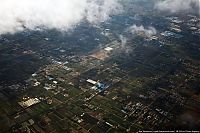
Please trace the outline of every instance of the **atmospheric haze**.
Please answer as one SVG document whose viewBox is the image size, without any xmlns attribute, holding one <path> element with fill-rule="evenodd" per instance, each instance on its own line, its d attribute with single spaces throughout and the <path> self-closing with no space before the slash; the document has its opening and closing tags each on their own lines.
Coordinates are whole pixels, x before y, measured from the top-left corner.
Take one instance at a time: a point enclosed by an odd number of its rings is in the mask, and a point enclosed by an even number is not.
<svg viewBox="0 0 200 133">
<path fill-rule="evenodd" d="M 81 21 L 86 20 L 90 23 L 97 23 L 108 20 L 111 14 L 112 15 L 117 13 L 121 10 L 121 6 L 117 0 L 0 0 L 0 34 L 13 33 L 22 31 L 26 28 L 27 29 L 34 30 L 38 28 L 49 29 L 56 29 L 62 31 L 66 31 L 80 23 Z"/>
</svg>

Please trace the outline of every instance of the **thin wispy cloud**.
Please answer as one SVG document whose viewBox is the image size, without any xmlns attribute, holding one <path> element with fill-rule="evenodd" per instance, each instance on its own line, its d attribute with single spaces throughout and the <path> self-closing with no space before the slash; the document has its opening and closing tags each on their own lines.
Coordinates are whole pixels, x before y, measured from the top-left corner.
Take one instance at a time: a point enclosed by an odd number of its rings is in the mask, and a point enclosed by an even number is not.
<svg viewBox="0 0 200 133">
<path fill-rule="evenodd" d="M 163 0 L 161 1 L 160 1 L 155 4 L 155 8 L 161 11 L 166 11 L 171 13 L 182 12 L 194 12 L 200 14 L 200 0 Z"/>
</svg>

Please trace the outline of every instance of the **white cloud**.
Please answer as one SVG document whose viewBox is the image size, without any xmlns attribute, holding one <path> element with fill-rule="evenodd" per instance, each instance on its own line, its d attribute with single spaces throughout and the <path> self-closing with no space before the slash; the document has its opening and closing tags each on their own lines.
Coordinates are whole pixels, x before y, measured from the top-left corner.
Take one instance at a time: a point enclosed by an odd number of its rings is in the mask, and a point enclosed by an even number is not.
<svg viewBox="0 0 200 133">
<path fill-rule="evenodd" d="M 168 11 L 172 13 L 184 11 L 187 12 L 197 12 L 199 15 L 200 11 L 200 0 L 162 0 L 164 1 L 160 1 L 156 3 L 155 8 L 162 11 Z"/>
<path fill-rule="evenodd" d="M 23 31 L 25 27 L 32 30 L 36 29 L 37 27 L 41 27 L 51 29 L 57 29 L 63 31 L 65 31 L 80 23 L 83 20 L 87 20 L 91 23 L 98 23 L 105 20 L 109 19 L 110 15 L 117 13 L 122 6 L 115 0 L 0 0 L 0 34 L 10 33 L 14 33 L 19 31 Z"/>
<path fill-rule="evenodd" d="M 128 30 L 133 34 L 143 33 L 144 34 L 149 37 L 154 35 L 157 34 L 157 30 L 153 27 L 150 27 L 146 28 L 142 25 L 140 26 L 134 25 L 128 28 Z"/>
</svg>

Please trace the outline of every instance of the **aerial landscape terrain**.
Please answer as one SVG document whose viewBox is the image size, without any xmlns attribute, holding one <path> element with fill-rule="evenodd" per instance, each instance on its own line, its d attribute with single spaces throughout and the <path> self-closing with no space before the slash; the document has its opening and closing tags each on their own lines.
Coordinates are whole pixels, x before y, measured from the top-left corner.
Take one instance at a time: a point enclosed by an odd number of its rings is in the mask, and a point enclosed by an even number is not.
<svg viewBox="0 0 200 133">
<path fill-rule="evenodd" d="M 17 0 L 0 0 L 0 133 L 133 133 L 143 131 L 200 132 L 200 7 L 200 0 L 70 0 Z"/>
</svg>

